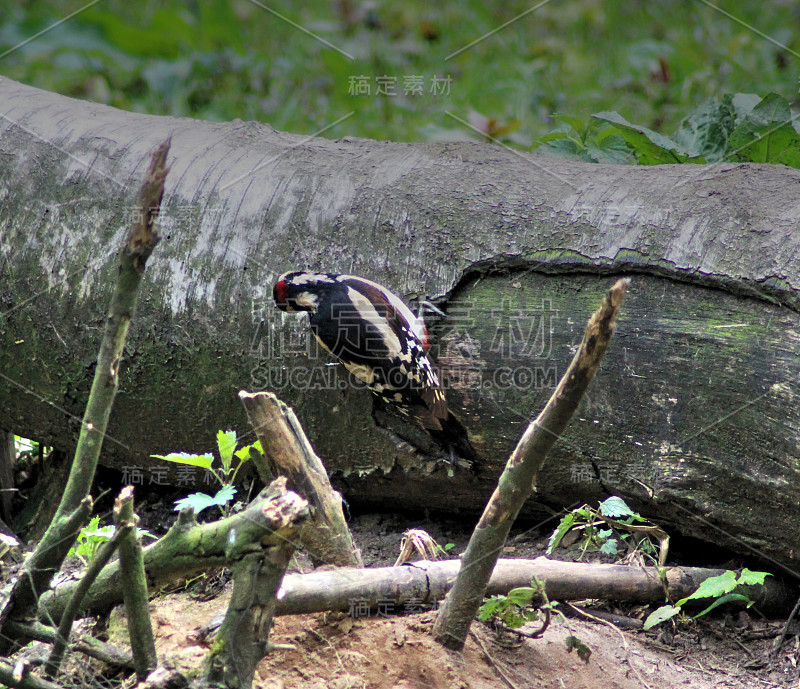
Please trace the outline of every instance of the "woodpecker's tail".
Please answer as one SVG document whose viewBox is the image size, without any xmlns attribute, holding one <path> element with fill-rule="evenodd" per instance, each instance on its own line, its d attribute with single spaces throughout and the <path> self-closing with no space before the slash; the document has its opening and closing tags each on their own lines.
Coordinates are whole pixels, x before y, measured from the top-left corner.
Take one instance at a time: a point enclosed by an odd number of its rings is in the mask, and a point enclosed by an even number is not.
<svg viewBox="0 0 800 689">
<path fill-rule="evenodd" d="M 467 430 L 456 416 L 448 410 L 448 416 L 444 419 L 440 419 L 441 429 L 428 429 L 429 435 L 449 454 L 454 454 L 472 463 L 471 469 L 474 471 L 479 467 L 480 457 L 475 449 L 469 441 Z"/>
</svg>

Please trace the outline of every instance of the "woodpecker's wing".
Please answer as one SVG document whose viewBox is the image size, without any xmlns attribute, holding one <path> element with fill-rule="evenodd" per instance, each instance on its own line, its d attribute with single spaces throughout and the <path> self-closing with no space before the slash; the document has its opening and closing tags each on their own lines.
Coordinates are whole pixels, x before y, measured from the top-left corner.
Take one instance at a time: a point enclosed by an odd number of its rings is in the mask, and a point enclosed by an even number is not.
<svg viewBox="0 0 800 689">
<path fill-rule="evenodd" d="M 338 275 L 336 280 L 350 285 L 357 289 L 362 290 L 364 294 L 374 293 L 374 291 L 380 292 L 386 300 L 394 307 L 397 317 L 406 321 L 426 351 L 430 349 L 430 344 L 427 329 L 423 318 L 419 315 L 415 315 L 407 305 L 397 295 L 378 284 L 365 278 L 351 275 Z"/>
<path fill-rule="evenodd" d="M 390 292 L 369 281 L 351 276 L 337 276 L 340 288 L 329 290 L 310 316 L 312 328 L 319 341 L 355 375 L 368 384 L 371 390 L 406 414 L 416 417 L 424 427 L 439 428 L 439 419 L 447 418 L 447 406 L 432 364 L 405 313 L 398 309 L 389 296 Z"/>
</svg>

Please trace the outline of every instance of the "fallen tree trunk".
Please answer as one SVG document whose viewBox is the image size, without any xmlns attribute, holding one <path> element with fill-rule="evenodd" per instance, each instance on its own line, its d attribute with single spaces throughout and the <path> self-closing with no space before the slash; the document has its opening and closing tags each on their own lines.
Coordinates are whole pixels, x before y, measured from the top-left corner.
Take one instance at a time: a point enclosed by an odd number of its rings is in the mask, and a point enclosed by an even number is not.
<svg viewBox="0 0 800 689">
<path fill-rule="evenodd" d="M 149 283 L 133 327 L 103 462 L 151 480 L 150 453 L 208 450 L 216 428 L 247 428 L 235 394 L 241 388 L 273 390 L 292 407 L 348 502 L 376 508 L 478 512 L 530 415 L 544 404 L 579 340 L 581 326 L 613 275 L 638 274 L 616 334 L 617 345 L 540 480 L 539 502 L 557 506 L 618 494 L 671 530 L 713 540 L 747 554 L 761 553 L 794 570 L 800 554 L 800 417 L 800 358 L 796 357 L 800 301 L 799 172 L 780 166 L 738 165 L 631 167 L 581 164 L 529 157 L 484 144 L 398 144 L 355 139 L 330 141 L 283 134 L 256 123 L 212 123 L 145 116 L 66 98 L 2 79 L 0 133 L 0 245 L 10 260 L 0 263 L 0 427 L 67 449 L 74 441 L 89 388 L 112 261 L 107 248 L 118 243 L 145 152 L 171 132 L 174 162 L 162 210 L 163 243 L 148 267 Z M 371 397 L 311 346 L 303 323 L 274 311 L 269 293 L 277 274 L 297 266 L 352 272 L 378 280 L 403 295 L 431 298 L 451 316 L 431 329 L 450 404 L 461 415 L 485 461 L 486 477 L 429 470 L 433 465 L 378 427 Z M 411 428 L 400 428 L 406 440 L 423 447 Z"/>
<path fill-rule="evenodd" d="M 368 568 L 341 568 L 285 575 L 278 594 L 275 615 L 285 615 L 332 611 L 349 611 L 354 616 L 398 612 L 404 607 L 408 613 L 432 605 L 444 599 L 456 578 L 461 560 L 420 561 L 396 567 Z M 502 559 L 498 561 L 486 590 L 487 596 L 507 593 L 512 588 L 529 585 L 534 577 L 546 582 L 545 590 L 550 600 L 571 600 L 600 599 L 641 603 L 657 603 L 665 600 L 665 590 L 657 569 L 622 565 L 575 563 L 539 557 L 535 559 Z M 725 570 L 689 567 L 666 567 L 667 592 L 671 601 L 688 596 L 707 578 L 721 574 Z M 764 585 L 750 588 L 751 598 L 763 613 L 785 614 L 793 602 L 790 592 L 780 580 L 768 576 Z M 122 601 L 121 592 L 111 585 L 91 589 L 84 606 L 85 614 L 101 614 Z M 54 594 L 44 596 L 40 610 L 41 615 L 58 614 L 75 583 L 58 585 Z M 182 558 L 182 564 L 188 567 L 189 574 L 209 568 L 218 561 L 213 547 L 205 557 L 197 556 L 192 567 L 188 558 Z M 163 574 L 159 579 L 160 587 L 181 579 L 180 574 L 175 570 L 169 575 Z"/>
<path fill-rule="evenodd" d="M 422 605 L 432 605 L 443 599 L 449 590 L 459 571 L 460 560 L 422 561 L 396 567 L 364 569 L 341 569 L 289 575 L 285 577 L 280 591 L 276 613 L 280 615 L 333 611 L 361 611 L 365 614 L 375 614 L 388 604 L 394 605 L 395 612 L 404 607 L 418 608 Z M 514 587 L 529 586 L 535 577 L 544 582 L 548 599 L 561 601 L 595 599 L 641 603 L 657 603 L 665 600 L 665 589 L 656 569 L 635 566 L 566 562 L 539 557 L 535 559 L 502 559 L 498 561 L 486 590 L 486 596 L 505 594 Z M 689 595 L 707 578 L 721 574 L 725 570 L 688 567 L 666 568 L 667 593 L 673 601 Z M 780 581 L 767 577 L 764 586 L 751 588 L 751 594 L 760 610 L 785 614 L 793 602 L 790 592 Z"/>
</svg>

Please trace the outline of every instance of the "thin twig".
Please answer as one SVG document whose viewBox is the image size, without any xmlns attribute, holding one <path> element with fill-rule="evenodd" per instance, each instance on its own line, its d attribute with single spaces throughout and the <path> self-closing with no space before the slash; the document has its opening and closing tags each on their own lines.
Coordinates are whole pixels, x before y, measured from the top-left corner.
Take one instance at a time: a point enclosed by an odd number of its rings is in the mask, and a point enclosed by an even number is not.
<svg viewBox="0 0 800 689">
<path fill-rule="evenodd" d="M 587 618 L 605 625 L 609 627 L 619 634 L 625 653 L 624 661 L 633 672 L 638 680 L 645 689 L 651 689 L 638 670 L 630 659 L 630 650 L 624 632 L 611 622 L 595 616 L 577 607 L 567 603 L 569 607 Z"/>
<path fill-rule="evenodd" d="M 774 657 L 777 653 L 782 645 L 787 635 L 790 625 L 800 610 L 800 599 L 799 597 L 785 624 L 779 636 L 775 640 L 769 654 L 770 657 Z"/>
<path fill-rule="evenodd" d="M 483 642 L 474 631 L 470 630 L 469 634 L 478 644 L 488 661 L 508 686 L 512 689 L 519 689 L 519 688 L 500 666 L 499 664 L 489 652 Z"/>
<path fill-rule="evenodd" d="M 85 595 L 101 571 L 110 560 L 125 533 L 125 529 L 121 528 L 116 530 L 111 539 L 100 546 L 90 563 L 68 603 L 61 618 L 52 650 L 45 666 L 45 675 L 53 679 L 58 673 L 61 662 L 68 643 L 73 623 L 78 614 Z"/>
</svg>

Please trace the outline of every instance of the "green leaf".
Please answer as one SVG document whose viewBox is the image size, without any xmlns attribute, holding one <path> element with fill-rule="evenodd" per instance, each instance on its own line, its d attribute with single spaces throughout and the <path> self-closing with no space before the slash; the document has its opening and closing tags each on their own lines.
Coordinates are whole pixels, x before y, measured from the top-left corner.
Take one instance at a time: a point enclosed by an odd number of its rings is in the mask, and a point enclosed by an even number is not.
<svg viewBox="0 0 800 689">
<path fill-rule="evenodd" d="M 589 129 L 589 125 L 581 118 L 578 117 L 560 114 L 554 115 L 554 119 L 558 120 L 564 123 L 578 134 L 581 135 Z"/>
<path fill-rule="evenodd" d="M 640 125 L 636 125 L 629 122 L 618 113 L 612 111 L 593 114 L 592 117 L 612 124 L 619 130 L 622 137 L 632 148 L 638 162 L 645 165 L 656 164 L 683 163 L 706 163 L 705 159 L 699 156 L 694 156 L 691 151 L 672 139 Z"/>
<path fill-rule="evenodd" d="M 612 496 L 600 503 L 599 508 L 600 514 L 613 519 L 617 519 L 635 515 L 636 514 L 625 502 L 622 498 L 616 496 Z"/>
<path fill-rule="evenodd" d="M 217 440 L 220 458 L 226 474 L 229 470 L 231 465 L 233 454 L 236 448 L 237 442 L 237 434 L 234 430 L 224 431 L 220 430 L 217 434 Z"/>
<path fill-rule="evenodd" d="M 631 161 L 633 157 L 633 151 L 619 134 L 614 133 L 609 135 L 601 136 L 599 133 L 595 143 L 587 142 L 586 149 L 586 153 L 594 162 L 612 164 L 622 164 Z"/>
<path fill-rule="evenodd" d="M 679 606 L 665 605 L 657 609 L 647 617 L 642 628 L 646 630 L 673 617 L 681 612 L 681 608 Z"/>
<path fill-rule="evenodd" d="M 743 120 L 730 135 L 728 159 L 734 161 L 781 164 L 796 168 L 800 167 L 800 135 L 794 127 L 790 108 L 787 100 L 778 94 L 772 93 L 766 96 Z"/>
<path fill-rule="evenodd" d="M 742 585 L 763 585 L 765 580 L 766 576 L 772 576 L 769 572 L 764 572 L 752 571 L 746 568 L 744 568 L 738 578 L 738 583 Z"/>
<path fill-rule="evenodd" d="M 570 160 L 588 162 L 588 159 L 585 148 L 578 142 L 571 138 L 563 137 L 549 138 L 551 139 L 542 142 L 538 149 L 545 154 Z"/>
<path fill-rule="evenodd" d="M 231 500 L 237 492 L 235 487 L 231 485 L 225 485 L 215 494 L 214 498 L 218 505 L 223 505 L 227 502 Z"/>
<path fill-rule="evenodd" d="M 172 462 L 209 469 L 211 468 L 213 461 L 213 455 L 209 454 L 198 455 L 181 452 L 171 453 L 165 456 L 155 454 L 150 456 Z"/>
<path fill-rule="evenodd" d="M 573 513 L 569 513 L 562 518 L 557 528 L 550 537 L 546 553 L 551 555 L 560 542 L 573 525 L 575 520 L 575 516 Z"/>
<path fill-rule="evenodd" d="M 508 592 L 507 597 L 508 601 L 513 604 L 522 607 L 530 604 L 531 600 L 537 595 L 538 591 L 537 589 L 530 587 L 520 587 L 512 589 Z"/>
<path fill-rule="evenodd" d="M 706 614 L 720 605 L 730 602 L 740 602 L 747 603 L 751 600 L 746 595 L 735 593 L 729 593 L 729 594 L 721 596 L 701 612 L 693 616 L 696 619 Z"/>
<path fill-rule="evenodd" d="M 235 451 L 234 455 L 242 462 L 250 460 L 252 456 L 252 452 L 257 452 L 263 455 L 263 450 L 260 441 L 257 441 L 250 445 L 244 446 L 238 450 Z"/>
<path fill-rule="evenodd" d="M 679 606 L 684 605 L 688 600 L 711 597 L 716 598 L 734 590 L 738 583 L 736 572 L 728 570 L 722 574 L 709 578 L 703 581 L 695 592 L 677 602 Z"/>
<path fill-rule="evenodd" d="M 607 539 L 602 545 L 600 549 L 601 553 L 614 556 L 618 554 L 618 543 L 616 539 Z"/>
<path fill-rule="evenodd" d="M 232 498 L 237 490 L 232 486 L 225 486 L 213 496 L 202 493 L 195 493 L 190 495 L 175 502 L 175 511 L 179 511 L 189 506 L 197 514 L 209 507 L 216 506 L 222 507 Z"/>
<path fill-rule="evenodd" d="M 565 640 L 566 648 L 568 653 L 572 653 L 572 650 L 576 650 L 578 656 L 584 663 L 588 663 L 590 657 L 592 652 L 589 646 L 587 645 L 577 637 L 573 635 L 569 635 Z"/>
<path fill-rule="evenodd" d="M 695 156 L 703 156 L 708 162 L 716 162 L 722 160 L 728 145 L 729 136 L 736 126 L 735 113 L 731 95 L 726 95 L 722 100 L 710 99 L 691 111 L 680 123 L 678 129 L 672 138 Z"/>
<path fill-rule="evenodd" d="M 478 616 L 479 620 L 486 621 L 495 615 L 507 605 L 505 596 L 495 595 L 488 599 L 479 607 Z"/>
<path fill-rule="evenodd" d="M 112 525 L 107 526 L 92 530 L 87 530 L 84 532 L 87 539 L 93 539 L 103 541 L 111 540 L 109 539 L 115 534 L 115 527 Z"/>
<path fill-rule="evenodd" d="M 736 93 L 731 98 L 732 105 L 735 111 L 735 117 L 737 123 L 744 119 L 756 106 L 762 99 L 758 94 Z"/>
</svg>

